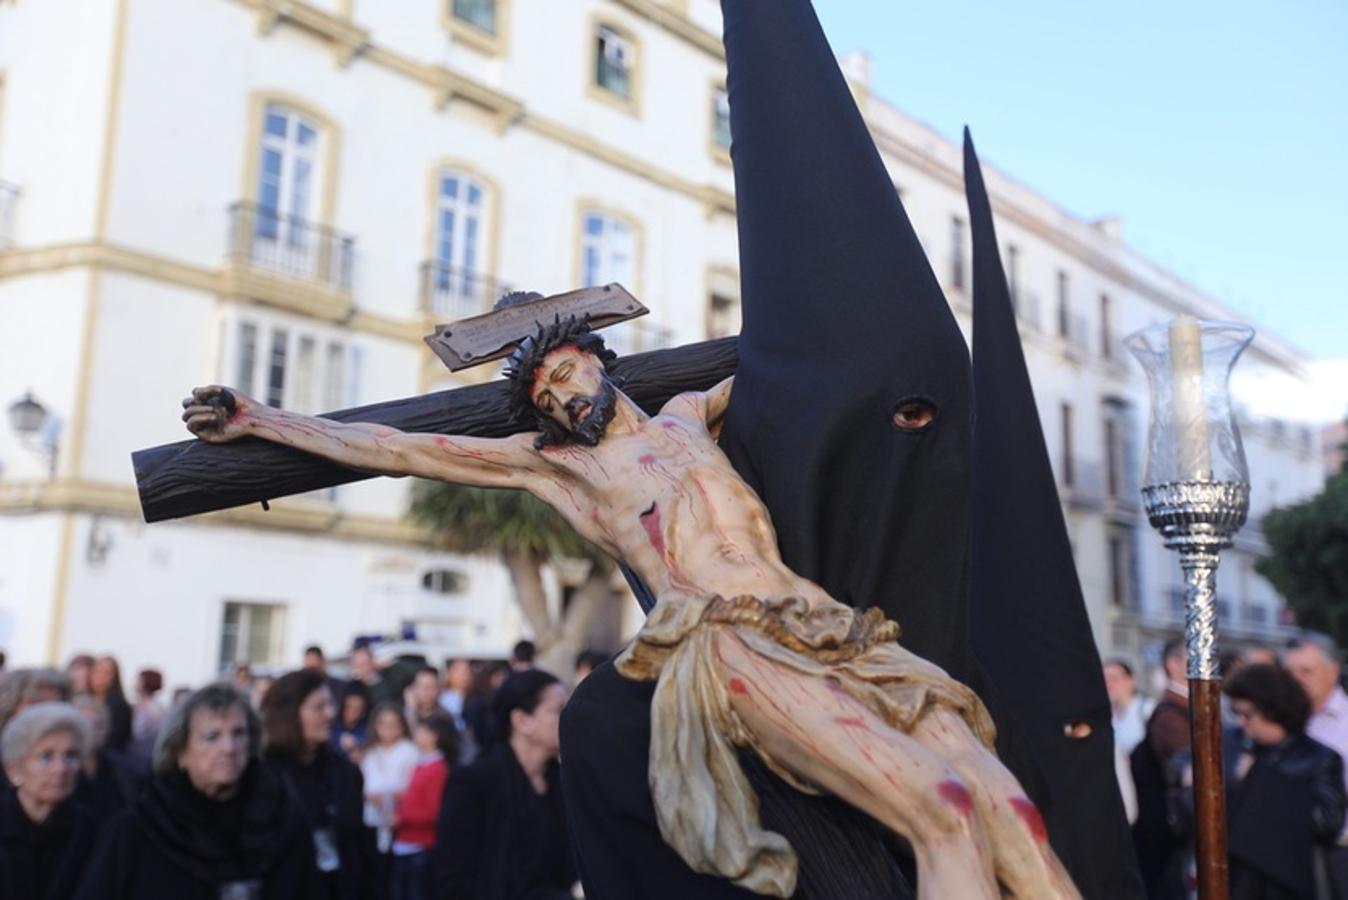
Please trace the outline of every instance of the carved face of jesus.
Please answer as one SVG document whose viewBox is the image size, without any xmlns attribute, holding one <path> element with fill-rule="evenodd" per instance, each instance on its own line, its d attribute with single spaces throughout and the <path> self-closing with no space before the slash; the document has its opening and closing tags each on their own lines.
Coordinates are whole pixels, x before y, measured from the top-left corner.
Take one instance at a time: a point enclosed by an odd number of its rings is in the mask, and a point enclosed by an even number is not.
<svg viewBox="0 0 1348 900">
<path fill-rule="evenodd" d="M 578 443 L 592 447 L 598 444 L 616 411 L 616 391 L 601 361 L 596 357 L 571 345 L 565 345 L 550 352 L 535 371 L 530 396 L 539 412 L 559 423 Z"/>
</svg>

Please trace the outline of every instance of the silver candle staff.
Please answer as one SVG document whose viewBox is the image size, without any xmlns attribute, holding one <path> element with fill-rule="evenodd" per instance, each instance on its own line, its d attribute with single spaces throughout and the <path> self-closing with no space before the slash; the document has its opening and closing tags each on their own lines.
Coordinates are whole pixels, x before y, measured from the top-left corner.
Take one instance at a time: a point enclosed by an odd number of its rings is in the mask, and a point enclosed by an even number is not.
<svg viewBox="0 0 1348 900">
<path fill-rule="evenodd" d="M 1220 691 L 1215 590 L 1220 553 L 1244 524 L 1249 506 L 1248 468 L 1230 404 L 1229 375 L 1238 357 L 1253 338 L 1253 330 L 1241 324 L 1203 321 L 1185 316 L 1130 334 L 1125 343 L 1146 369 L 1151 391 L 1151 412 L 1142 498 L 1151 524 L 1162 536 L 1167 547 L 1178 551 L 1186 582 L 1186 637 L 1197 836 L 1196 856 L 1200 900 L 1225 900 L 1228 892 L 1225 802 L 1221 753 Z"/>
</svg>

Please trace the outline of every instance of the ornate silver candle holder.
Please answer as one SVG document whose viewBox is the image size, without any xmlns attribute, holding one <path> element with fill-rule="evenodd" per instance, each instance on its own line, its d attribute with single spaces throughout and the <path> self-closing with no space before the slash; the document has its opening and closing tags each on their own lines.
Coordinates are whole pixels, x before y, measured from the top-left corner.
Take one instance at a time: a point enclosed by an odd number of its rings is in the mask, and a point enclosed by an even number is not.
<svg viewBox="0 0 1348 900">
<path fill-rule="evenodd" d="M 1169 323 L 1153 326 L 1131 335 L 1125 343 L 1146 369 L 1152 395 L 1147 458 L 1142 497 L 1151 524 L 1162 536 L 1167 547 L 1178 551 L 1186 583 L 1186 639 L 1196 823 L 1196 862 L 1199 900 L 1225 900 L 1228 892 L 1225 797 L 1221 756 L 1220 681 L 1215 587 L 1221 550 L 1230 546 L 1234 534 L 1245 522 L 1249 506 L 1249 476 L 1240 436 L 1231 412 L 1228 381 L 1234 363 L 1254 335 L 1247 326 L 1181 317 Z"/>
<path fill-rule="evenodd" d="M 1181 481 L 1147 486 L 1142 489 L 1143 503 L 1151 526 L 1162 535 L 1166 547 L 1177 551 L 1186 582 L 1186 613 L 1185 632 L 1188 678 L 1213 680 L 1219 678 L 1215 596 L 1216 574 L 1221 549 L 1231 546 L 1233 536 L 1245 523 L 1249 505 L 1249 484 L 1244 482 Z"/>
</svg>

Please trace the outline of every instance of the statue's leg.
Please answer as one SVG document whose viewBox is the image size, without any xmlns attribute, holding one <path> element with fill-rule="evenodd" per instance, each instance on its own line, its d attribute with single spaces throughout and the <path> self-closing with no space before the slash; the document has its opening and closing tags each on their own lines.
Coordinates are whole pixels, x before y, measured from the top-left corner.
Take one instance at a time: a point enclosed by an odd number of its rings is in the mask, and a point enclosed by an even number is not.
<svg viewBox="0 0 1348 900">
<path fill-rule="evenodd" d="M 821 677 L 806 674 L 753 652 L 728 628 L 718 628 L 714 640 L 717 668 L 730 695 L 731 706 L 760 751 L 795 778 L 840 797 L 912 842 L 918 865 L 919 900 L 999 898 L 990 847 L 965 783 L 942 759 Z"/>
<path fill-rule="evenodd" d="M 976 737 L 957 713 L 947 708 L 935 707 L 925 714 L 911 732 L 911 738 L 923 745 L 957 771 L 971 789 L 980 818 L 991 842 L 996 875 L 1011 895 L 1017 898 L 1079 898 L 1079 894 L 1048 842 L 1044 821 L 1016 779 Z"/>
</svg>

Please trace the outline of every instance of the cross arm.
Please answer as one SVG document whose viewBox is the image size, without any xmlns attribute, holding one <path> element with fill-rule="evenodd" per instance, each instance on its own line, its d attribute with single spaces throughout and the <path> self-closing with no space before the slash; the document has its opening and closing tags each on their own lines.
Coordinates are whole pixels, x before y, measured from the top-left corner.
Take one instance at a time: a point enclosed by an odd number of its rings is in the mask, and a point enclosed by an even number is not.
<svg viewBox="0 0 1348 900">
<path fill-rule="evenodd" d="M 214 444 L 191 440 L 144 449 L 131 454 L 145 521 L 154 522 L 239 506 L 374 477 L 374 473 L 350 468 L 297 449 L 258 439 L 243 439 L 232 443 Z M 532 424 L 508 418 L 505 382 L 495 381 L 431 394 L 330 413 L 323 417 L 340 422 L 363 422 L 411 432 L 501 438 L 532 429 Z M 613 366 L 614 377 L 622 380 L 622 389 L 648 413 L 654 414 L 671 398 L 682 392 L 705 390 L 732 374 L 737 364 L 737 338 L 717 340 L 620 358 Z"/>
</svg>

